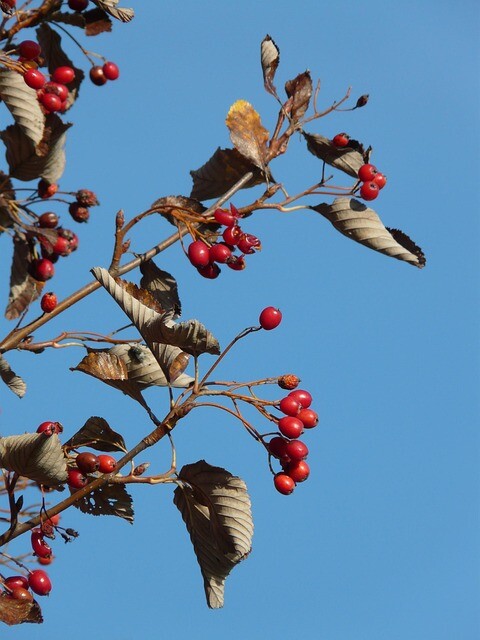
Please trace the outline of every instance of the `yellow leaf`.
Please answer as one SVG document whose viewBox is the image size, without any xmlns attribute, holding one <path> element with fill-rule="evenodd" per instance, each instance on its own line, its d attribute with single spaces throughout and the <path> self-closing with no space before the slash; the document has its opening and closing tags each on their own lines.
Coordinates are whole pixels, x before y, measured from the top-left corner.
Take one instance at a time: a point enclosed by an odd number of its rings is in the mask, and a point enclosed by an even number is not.
<svg viewBox="0 0 480 640">
<path fill-rule="evenodd" d="M 230 131 L 230 136 L 233 144 L 240 153 L 251 161 L 258 167 L 265 170 L 267 153 L 267 144 L 269 137 L 269 133 L 263 126 L 259 115 L 250 103 L 244 100 L 238 100 L 231 107 L 227 115 L 226 124 Z"/>
</svg>

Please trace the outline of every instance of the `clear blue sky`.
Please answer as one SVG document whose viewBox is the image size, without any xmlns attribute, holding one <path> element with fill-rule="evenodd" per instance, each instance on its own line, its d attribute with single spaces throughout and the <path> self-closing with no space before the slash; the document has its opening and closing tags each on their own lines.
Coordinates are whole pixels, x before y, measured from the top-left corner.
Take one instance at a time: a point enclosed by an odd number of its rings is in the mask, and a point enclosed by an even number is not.
<svg viewBox="0 0 480 640">
<path fill-rule="evenodd" d="M 256 520 L 253 553 L 227 581 L 225 609 L 213 612 L 206 608 L 199 569 L 169 487 L 134 490 L 136 521 L 133 527 L 117 519 L 88 517 L 77 512 L 65 514 L 64 522 L 80 531 L 81 537 L 70 546 L 56 541 L 57 560 L 50 570 L 55 589 L 44 605 L 45 625 L 1 632 L 19 638 L 84 640 L 85 633 L 125 640 L 142 638 L 252 639 L 299 637 L 327 640 L 473 640 L 479 637 L 479 347 L 478 324 L 479 9 L 477 2 L 284 2 L 132 2 L 138 15 L 130 25 L 116 24 L 113 34 L 90 40 L 87 45 L 120 64 L 121 79 L 100 89 L 85 82 L 73 111 L 62 189 L 93 188 L 103 204 L 80 231 L 81 249 L 63 263 L 51 286 L 62 298 L 89 279 L 89 267 L 109 265 L 115 211 L 124 208 L 127 218 L 145 209 L 159 196 L 190 193 L 189 171 L 202 165 L 218 146 L 230 146 L 224 119 L 231 104 L 241 97 L 252 103 L 272 130 L 278 108 L 262 87 L 258 45 L 268 32 L 282 50 L 276 87 L 308 68 L 322 82 L 321 105 L 326 107 L 352 84 L 354 95 L 371 94 L 367 108 L 311 123 L 309 130 L 331 137 L 343 129 L 374 147 L 373 160 L 390 178 L 375 207 L 386 225 L 404 230 L 425 250 L 428 263 L 423 272 L 349 242 L 319 216 L 304 211 L 289 215 L 259 213 L 245 225 L 263 240 L 263 253 L 251 257 L 246 272 L 227 272 L 214 282 L 198 278 L 176 245 L 157 262 L 177 277 L 186 318 L 200 318 L 224 345 L 239 330 L 254 323 L 264 305 L 280 306 L 285 320 L 277 331 L 250 336 L 222 366 L 218 376 L 245 380 L 294 371 L 313 395 L 322 424 L 308 436 L 312 477 L 289 498 L 275 493 L 264 455 L 233 422 L 205 410 L 190 415 L 174 433 L 180 465 L 204 458 L 246 479 Z M 68 349 L 35 356 L 10 354 L 11 365 L 28 380 L 29 392 L 21 402 L 5 389 L 1 392 L 0 432 L 4 435 L 33 430 L 44 419 L 60 420 L 70 435 L 92 415 L 101 415 L 133 445 L 150 428 L 142 409 L 116 391 L 68 369 L 81 359 L 81 350 Z M 108 294 L 99 291 L 37 334 L 47 339 L 65 329 L 109 331 L 125 322 Z M 317 180 L 321 166 L 300 140 L 292 140 L 290 151 L 271 168 L 292 194 Z M 132 248 L 140 252 L 172 232 L 165 221 L 155 218 L 132 236 Z M 6 301 L 9 247 L 2 237 L 1 299 Z M 146 395 L 159 414 L 167 404 L 166 390 L 152 390 Z M 164 468 L 169 455 L 166 443 L 144 458 Z M 241 206 L 251 201 L 254 191 L 243 191 L 233 202 Z M 23 552 L 27 539 L 11 548 Z"/>
</svg>

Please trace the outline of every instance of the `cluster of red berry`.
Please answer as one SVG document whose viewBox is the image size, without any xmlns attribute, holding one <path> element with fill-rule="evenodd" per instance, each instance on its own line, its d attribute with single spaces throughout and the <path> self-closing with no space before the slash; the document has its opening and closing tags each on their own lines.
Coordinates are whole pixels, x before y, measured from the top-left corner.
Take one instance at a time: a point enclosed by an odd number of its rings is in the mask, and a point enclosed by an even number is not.
<svg viewBox="0 0 480 640">
<path fill-rule="evenodd" d="M 76 456 L 75 463 L 76 466 L 68 469 L 68 485 L 73 489 L 79 489 L 85 487 L 89 480 L 88 474 L 97 472 L 102 473 L 110 473 L 114 471 L 116 467 L 116 460 L 112 456 L 104 454 L 99 455 L 89 452 L 82 452 Z"/>
<path fill-rule="evenodd" d="M 221 235 L 222 240 L 210 245 L 202 240 L 195 240 L 188 247 L 187 254 L 191 263 L 203 277 L 214 279 L 220 274 L 221 270 L 218 264 L 225 264 L 230 268 L 237 271 L 242 270 L 246 267 L 245 255 L 253 254 L 262 247 L 260 241 L 255 235 L 245 233 L 238 224 L 240 213 L 231 203 L 230 210 L 218 209 L 213 214 L 216 222 L 226 228 Z M 240 255 L 233 254 L 236 248 L 240 251 Z"/>
<path fill-rule="evenodd" d="M 287 495 L 292 493 L 297 483 L 302 482 L 308 478 L 310 470 L 306 461 L 309 451 L 307 446 L 298 438 L 303 434 L 304 430 L 314 428 L 318 423 L 318 414 L 310 408 L 312 397 L 308 390 L 294 389 L 279 402 L 279 410 L 286 415 L 278 420 L 278 428 L 281 435 L 273 437 L 268 444 L 269 454 L 279 460 L 282 467 L 282 472 L 276 473 L 274 477 L 274 485 L 278 492 Z"/>
<path fill-rule="evenodd" d="M 44 570 L 38 569 L 29 571 L 28 576 L 18 575 L 7 577 L 3 582 L 4 590 L 1 595 L 5 597 L 32 603 L 33 597 L 31 591 L 40 596 L 45 596 L 49 594 L 52 588 L 52 584 L 48 575 Z"/>
</svg>

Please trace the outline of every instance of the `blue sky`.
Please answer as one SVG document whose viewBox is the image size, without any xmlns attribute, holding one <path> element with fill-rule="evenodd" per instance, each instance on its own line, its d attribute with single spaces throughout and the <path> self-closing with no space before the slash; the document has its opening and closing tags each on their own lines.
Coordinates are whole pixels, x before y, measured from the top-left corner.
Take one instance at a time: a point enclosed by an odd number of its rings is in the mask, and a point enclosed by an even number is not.
<svg viewBox="0 0 480 640">
<path fill-rule="evenodd" d="M 251 102 L 271 131 L 279 109 L 263 88 L 259 58 L 259 43 L 268 32 L 282 51 L 276 87 L 308 68 L 322 83 L 320 104 L 326 107 L 351 85 L 353 96 L 370 93 L 368 107 L 351 113 L 339 113 L 310 124 L 307 130 L 330 137 L 345 130 L 374 147 L 373 162 L 387 174 L 390 182 L 373 206 L 387 226 L 403 229 L 424 249 L 428 265 L 421 271 L 368 250 L 338 234 L 328 222 L 312 212 L 258 212 L 244 226 L 262 239 L 263 252 L 250 258 L 245 272 L 227 272 L 214 281 L 200 279 L 175 245 L 157 263 L 178 278 L 184 318 L 199 318 L 224 345 L 242 328 L 254 324 L 263 306 L 280 306 L 285 319 L 276 331 L 255 334 L 239 344 L 217 371 L 222 379 L 254 379 L 294 371 L 313 396 L 322 424 L 306 436 L 312 477 L 289 498 L 275 493 L 264 455 L 234 422 L 207 410 L 193 412 L 176 430 L 175 439 L 180 465 L 203 458 L 245 479 L 253 502 L 255 533 L 252 555 L 228 578 L 224 610 L 207 610 L 199 570 L 169 487 L 141 487 L 133 491 L 137 518 L 134 527 L 115 519 L 88 517 L 77 512 L 64 514 L 64 522 L 80 531 L 80 538 L 68 547 L 56 540 L 57 559 L 50 571 L 55 590 L 42 603 L 46 620 L 42 628 L 15 628 L 16 638 L 85 638 L 85 628 L 123 640 L 145 637 L 257 639 L 281 635 L 334 640 L 447 640 L 479 637 L 479 361 L 478 312 L 479 10 L 476 2 L 431 2 L 265 2 L 135 3 L 136 19 L 87 44 L 120 65 L 121 79 L 100 89 L 85 82 L 70 118 L 75 124 L 68 135 L 66 171 L 60 183 L 63 189 L 94 188 L 102 204 L 79 232 L 81 248 L 62 263 L 50 287 L 63 297 L 90 279 L 89 268 L 109 265 L 115 212 L 121 207 L 129 217 L 147 208 L 157 197 L 191 192 L 190 170 L 200 167 L 218 147 L 231 145 L 224 121 L 230 105 L 240 97 Z M 45 419 L 60 420 L 70 436 L 90 415 L 101 415 L 133 445 L 150 427 L 144 413 L 123 395 L 69 369 L 82 358 L 81 350 L 67 349 L 37 355 L 10 353 L 11 364 L 27 381 L 30 391 L 21 402 L 4 389 L 0 401 L 0 432 L 4 435 L 33 430 Z M 99 291 L 38 332 L 45 339 L 70 328 L 108 332 L 126 321 L 108 294 Z M 294 138 L 287 155 L 272 164 L 272 172 L 292 194 L 318 180 L 321 164 Z M 132 247 L 139 253 L 172 232 L 165 221 L 152 218 L 132 235 Z M 6 301 L 10 249 L 2 237 L 1 297 Z M 166 443 L 143 458 L 164 468 L 169 455 Z M 159 414 L 168 402 L 165 389 L 146 393 Z M 257 192 L 246 190 L 233 199 L 239 207 L 249 203 Z M 28 540 L 11 547 L 22 554 Z M 79 67 L 81 56 L 67 45 Z"/>
</svg>

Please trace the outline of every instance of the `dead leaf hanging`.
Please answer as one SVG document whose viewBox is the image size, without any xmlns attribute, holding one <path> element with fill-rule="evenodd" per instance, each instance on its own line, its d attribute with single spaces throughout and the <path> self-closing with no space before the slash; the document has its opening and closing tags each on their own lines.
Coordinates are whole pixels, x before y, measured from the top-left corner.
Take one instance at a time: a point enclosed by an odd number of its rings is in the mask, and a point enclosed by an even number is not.
<svg viewBox="0 0 480 640">
<path fill-rule="evenodd" d="M 9 321 L 18 318 L 23 312 L 40 294 L 44 286 L 44 282 L 37 281 L 30 275 L 28 269 L 32 259 L 30 245 L 23 235 L 16 234 L 13 239 L 13 256 L 11 268 L 9 296 L 7 307 L 5 312 L 5 316 Z"/>
<path fill-rule="evenodd" d="M 308 109 L 313 90 L 311 77 L 309 71 L 305 71 L 304 73 L 300 74 L 293 79 L 286 82 L 285 86 L 285 90 L 288 97 L 291 98 L 291 104 L 290 115 L 293 125 L 297 124 L 303 117 Z"/>
<path fill-rule="evenodd" d="M 0 621 L 10 626 L 26 623 L 34 623 L 39 624 L 43 622 L 41 610 L 36 600 L 30 602 L 12 598 L 5 592 L 0 594 Z"/>
<path fill-rule="evenodd" d="M 261 63 L 264 81 L 264 86 L 267 92 L 276 97 L 276 90 L 273 83 L 274 77 L 280 61 L 280 52 L 278 47 L 270 36 L 266 35 L 261 44 Z"/>
<path fill-rule="evenodd" d="M 3 382 L 8 386 L 11 391 L 21 398 L 25 395 L 26 391 L 26 384 L 23 379 L 16 375 L 12 370 L 10 366 L 1 353 L 0 355 L 0 376 Z"/>
<path fill-rule="evenodd" d="M 71 438 L 65 443 L 65 447 L 74 448 L 85 446 L 104 452 L 109 452 L 120 451 L 126 453 L 127 449 L 125 442 L 122 436 L 111 428 L 105 419 L 97 416 L 92 416 L 86 422 L 82 428 Z"/>
<path fill-rule="evenodd" d="M 101 9 L 115 18 L 125 23 L 130 22 L 134 17 L 134 10 L 130 8 L 120 8 L 117 6 L 120 0 L 93 0 L 94 4 L 95 4 Z"/>
<path fill-rule="evenodd" d="M 42 433 L 27 433 L 22 435 L 8 436 L 0 439 L 0 467 L 15 472 L 36 482 L 50 486 L 55 486 L 65 482 L 67 477 L 66 463 L 57 433 L 47 437 Z"/>
<path fill-rule="evenodd" d="M 267 164 L 267 143 L 269 139 L 269 133 L 263 126 L 259 115 L 250 103 L 244 100 L 238 100 L 231 107 L 227 115 L 226 124 L 230 132 L 230 137 L 236 149 L 244 156 L 260 169 L 265 170 Z"/>
<path fill-rule="evenodd" d="M 32 143 L 32 147 L 36 149 L 43 138 L 45 117 L 40 107 L 36 91 L 26 85 L 21 74 L 3 68 L 0 72 L 0 97 L 3 101 L 11 113 L 15 121 L 28 140 Z"/>
<path fill-rule="evenodd" d="M 178 475 L 182 483 L 174 492 L 174 503 L 180 511 L 188 530 L 203 577 L 207 603 L 210 608 L 221 608 L 224 603 L 224 594 L 225 580 L 234 567 L 250 553 L 253 534 L 253 523 L 250 500 L 245 483 L 241 478 L 234 476 L 223 468 L 211 466 L 203 460 L 184 466 Z"/>
<path fill-rule="evenodd" d="M 142 274 L 140 285 L 142 288 L 147 290 L 167 313 L 172 313 L 174 319 L 181 315 L 181 304 L 178 292 L 178 286 L 174 277 L 169 273 L 159 268 L 152 259 L 140 264 L 140 270 Z"/>
<path fill-rule="evenodd" d="M 98 488 L 74 502 L 74 506 L 84 513 L 96 516 L 105 515 L 111 515 L 119 517 L 132 524 L 134 519 L 133 502 L 131 495 L 128 493 L 124 485 L 119 483 L 106 484 Z"/>
<path fill-rule="evenodd" d="M 397 230 L 392 233 L 385 227 L 376 212 L 354 198 L 338 198 L 331 204 L 324 203 L 310 208 L 326 217 L 340 233 L 361 244 L 386 255 L 408 263 L 419 268 L 423 268 L 427 262 L 421 249 L 403 233 Z"/>
</svg>

